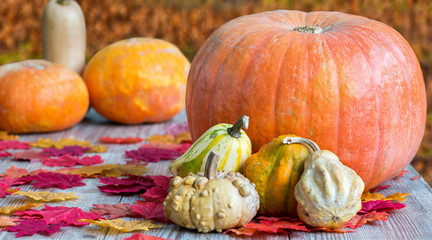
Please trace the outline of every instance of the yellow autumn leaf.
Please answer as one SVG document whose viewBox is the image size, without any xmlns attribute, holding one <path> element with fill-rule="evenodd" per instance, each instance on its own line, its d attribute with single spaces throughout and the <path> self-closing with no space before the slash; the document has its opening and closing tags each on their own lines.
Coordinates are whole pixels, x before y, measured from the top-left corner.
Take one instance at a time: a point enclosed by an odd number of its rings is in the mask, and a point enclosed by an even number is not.
<svg viewBox="0 0 432 240">
<path fill-rule="evenodd" d="M 371 193 L 368 191 L 367 191 L 363 193 L 361 197 L 361 200 L 365 202 L 370 201 L 382 200 L 382 199 L 386 197 L 382 194 L 378 193 Z"/>
<path fill-rule="evenodd" d="M 99 220 L 95 221 L 95 220 L 82 219 L 78 221 L 82 221 L 87 222 L 89 223 L 100 226 L 107 227 L 119 230 L 124 232 L 128 232 L 142 230 L 148 231 L 151 228 L 156 228 L 161 227 L 160 225 L 156 225 L 150 220 L 137 220 L 125 221 L 122 219 L 103 220 Z"/>
<path fill-rule="evenodd" d="M 59 139 L 55 141 L 49 138 L 45 139 L 40 138 L 36 143 L 30 143 L 31 147 L 46 148 L 54 147 L 58 149 L 61 149 L 66 146 L 77 146 L 86 147 L 90 148 L 89 152 L 95 152 L 100 153 L 105 152 L 107 151 L 107 147 L 102 145 L 91 145 L 90 142 L 91 141 L 77 140 L 73 138 L 69 138 Z"/>
<path fill-rule="evenodd" d="M 0 141 L 7 140 L 16 140 L 20 138 L 16 135 L 13 135 L 9 134 L 5 131 L 0 131 Z"/>
<path fill-rule="evenodd" d="M 385 200 L 400 201 L 404 201 L 406 200 L 405 196 L 410 195 L 412 194 L 408 193 L 402 193 L 398 192 L 394 194 L 392 194 L 388 196 L 381 200 Z"/>
<path fill-rule="evenodd" d="M 43 204 L 27 203 L 29 204 L 23 205 L 14 205 L 10 206 L 0 207 L 0 214 L 5 215 L 9 215 L 17 211 L 22 211 L 30 209 L 30 208 L 43 206 Z"/>
<path fill-rule="evenodd" d="M 37 201 L 43 202 L 62 201 L 75 199 L 80 197 L 79 196 L 75 196 L 73 192 L 67 193 L 57 192 L 59 193 L 52 193 L 48 191 L 41 192 L 29 191 L 24 192 L 15 190 L 12 191 L 14 191 L 13 195 L 19 195 L 28 197 L 33 199 Z"/>
<path fill-rule="evenodd" d="M 18 219 L 6 217 L 7 216 L 0 216 L 0 227 L 15 226 L 17 225 L 16 221 L 18 221 Z"/>
<path fill-rule="evenodd" d="M 380 200 L 384 201 L 388 200 L 397 201 L 406 201 L 405 196 L 410 195 L 412 194 L 407 193 L 403 193 L 397 192 L 399 193 L 392 194 L 388 196 L 387 197 L 380 193 L 371 193 L 368 191 L 367 191 L 362 194 L 361 199 L 363 202 Z"/>
<path fill-rule="evenodd" d="M 154 135 L 147 138 L 146 137 L 146 141 L 150 142 L 151 143 L 157 143 L 170 144 L 174 143 L 175 138 L 174 136 L 165 134 L 166 135 L 161 135 L 157 134 L 159 135 Z"/>
<path fill-rule="evenodd" d="M 130 165 L 108 164 L 103 164 L 101 165 L 89 166 L 85 166 L 80 168 L 74 169 L 69 172 L 72 174 L 77 174 L 85 177 L 89 177 L 97 175 L 101 175 L 109 177 L 119 177 L 126 174 L 141 175 L 142 175 L 149 169 L 142 165 Z"/>
<path fill-rule="evenodd" d="M 182 143 L 182 141 L 189 140 L 191 140 L 191 136 L 189 132 L 182 132 L 180 133 L 175 136 L 174 143 L 177 144 Z"/>
</svg>

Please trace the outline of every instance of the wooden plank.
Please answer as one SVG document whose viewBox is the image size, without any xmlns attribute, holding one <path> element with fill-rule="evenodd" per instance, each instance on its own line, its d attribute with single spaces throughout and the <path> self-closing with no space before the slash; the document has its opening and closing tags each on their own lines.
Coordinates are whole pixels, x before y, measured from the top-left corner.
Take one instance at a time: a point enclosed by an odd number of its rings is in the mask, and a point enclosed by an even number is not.
<svg viewBox="0 0 432 240">
<path fill-rule="evenodd" d="M 413 195 L 407 197 L 406 208 L 392 212 L 387 222 L 379 221 L 360 227 L 353 233 L 342 234 L 321 232 L 310 233 L 294 231 L 288 233 L 274 234 L 255 234 L 252 239 L 262 240 L 297 239 L 418 239 L 432 239 L 432 190 L 422 178 L 415 181 L 410 179 L 418 174 L 411 165 L 406 168 L 409 172 L 403 177 L 388 181 L 391 187 L 382 191 L 383 194 L 387 195 L 397 192 L 408 192 Z M 53 133 L 20 135 L 20 141 L 35 141 L 39 138 L 49 138 L 56 139 L 71 137 L 82 140 L 89 140 L 94 144 L 98 143 L 99 136 L 134 136 L 143 138 L 157 134 L 163 134 L 165 127 L 174 122 L 179 123 L 185 121 L 186 117 L 184 111 L 171 121 L 157 124 L 121 125 L 110 122 L 98 115 L 91 110 L 85 120 L 77 126 L 64 131 Z M 121 196 L 101 193 L 97 187 L 99 184 L 97 179 L 85 179 L 86 186 L 75 187 L 70 189 L 61 190 L 52 188 L 47 190 L 57 192 L 68 192 L 72 191 L 83 198 L 71 201 L 54 203 L 47 203 L 51 206 L 59 206 L 78 207 L 87 211 L 92 208 L 92 203 L 101 204 L 132 203 L 141 198 L 137 195 L 129 196 Z M 58 232 L 48 237 L 37 234 L 29 237 L 24 237 L 20 239 L 58 239 L 62 240 L 83 239 L 119 240 L 132 235 L 134 233 L 121 233 L 115 230 L 93 226 L 78 227 L 64 228 Z M 232 239 L 246 239 L 233 235 L 223 235 L 219 233 L 210 233 L 204 234 L 172 225 L 166 225 L 161 228 L 142 233 L 170 239 L 194 239 L 198 240 L 211 239 L 219 240 Z M 109 145 L 109 152 L 100 154 L 106 163 L 117 163 L 124 164 L 127 159 L 124 155 L 125 150 L 137 149 L 140 144 L 133 144 L 129 145 Z M 24 161 L 15 161 L 8 158 L 0 160 L 0 174 L 13 165 L 19 168 L 25 168 L 31 171 L 41 168 L 56 169 L 51 167 L 46 167 L 39 163 L 31 163 Z M 168 168 L 170 162 L 149 163 L 149 175 L 169 175 Z M 0 206 L 24 204 L 32 201 L 20 196 L 9 196 L 0 200 Z M 0 232 L 0 239 L 13 239 L 16 233 Z M 36 190 L 29 186 L 23 186 L 21 190 Z"/>
</svg>

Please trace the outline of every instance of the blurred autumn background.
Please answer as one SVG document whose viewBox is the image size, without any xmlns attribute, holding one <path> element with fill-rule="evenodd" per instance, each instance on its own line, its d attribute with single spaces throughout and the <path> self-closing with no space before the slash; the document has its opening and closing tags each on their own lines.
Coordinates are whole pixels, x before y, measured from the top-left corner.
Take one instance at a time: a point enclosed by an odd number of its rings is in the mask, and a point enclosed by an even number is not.
<svg viewBox="0 0 432 240">
<path fill-rule="evenodd" d="M 177 45 L 187 57 L 191 60 L 200 46 L 215 29 L 224 23 L 239 16 L 268 10 L 287 9 L 306 11 L 324 10 L 345 12 L 363 16 L 383 22 L 391 26 L 401 33 L 411 45 L 416 53 L 422 67 L 427 88 L 429 112 L 428 116 L 425 136 L 421 147 L 413 163 L 414 167 L 419 171 L 428 183 L 432 186 L 432 54 L 432 1 L 424 0 L 306 0 L 299 1 L 291 0 L 135 0 L 77 0 L 83 10 L 86 19 L 87 29 L 87 58 L 91 57 L 96 51 L 116 41 L 127 38 L 144 36 L 164 39 Z M 0 7 L 0 15 L 3 19 L 0 23 L 0 64 L 32 58 L 41 58 L 42 52 L 41 45 L 41 20 L 43 11 L 48 0 L 2 0 Z"/>
</svg>

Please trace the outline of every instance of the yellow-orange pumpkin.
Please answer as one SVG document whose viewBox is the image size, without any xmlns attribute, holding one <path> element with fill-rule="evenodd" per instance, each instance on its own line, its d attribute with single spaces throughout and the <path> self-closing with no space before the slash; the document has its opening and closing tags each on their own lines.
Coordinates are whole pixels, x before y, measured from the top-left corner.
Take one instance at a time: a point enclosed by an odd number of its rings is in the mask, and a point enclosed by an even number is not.
<svg viewBox="0 0 432 240">
<path fill-rule="evenodd" d="M 418 61 L 411 47 L 399 33 L 383 23 L 358 16 L 335 12 L 307 12 L 279 10 L 240 17 L 225 24 L 215 31 L 202 46 L 193 60 L 188 80 L 186 99 L 187 118 L 192 137 L 196 139 L 209 127 L 220 122 L 232 122 L 242 115 L 249 115 L 252 120 L 247 133 L 251 140 L 255 152 L 264 144 L 279 135 L 293 134 L 312 139 L 320 146 L 337 154 L 343 164 L 355 170 L 365 183 L 366 190 L 396 176 L 412 159 L 417 151 L 424 133 L 426 113 L 426 99 L 424 82 Z"/>
<path fill-rule="evenodd" d="M 93 56 L 87 65 L 84 72 L 84 78 L 89 90 L 91 104 L 99 114 L 113 121 L 125 124 L 134 124 L 146 122 L 157 122 L 170 119 L 184 109 L 184 103 L 186 84 L 190 63 L 175 45 L 163 40 L 148 38 L 131 38 L 114 43 L 102 49 Z"/>
<path fill-rule="evenodd" d="M 79 75 L 66 67 L 43 60 L 27 60 L 25 61 L 7 64 L 0 67 L 0 129 L 10 132 L 17 133 L 46 132 L 61 130 L 71 127 L 81 121 L 87 112 L 89 104 L 89 96 L 85 83 Z"/>
</svg>

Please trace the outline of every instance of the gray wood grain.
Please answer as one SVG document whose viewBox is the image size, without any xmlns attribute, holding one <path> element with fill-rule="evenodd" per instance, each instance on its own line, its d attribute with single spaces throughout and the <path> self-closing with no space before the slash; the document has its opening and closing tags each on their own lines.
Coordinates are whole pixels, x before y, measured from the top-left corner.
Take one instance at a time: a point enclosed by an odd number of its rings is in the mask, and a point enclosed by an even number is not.
<svg viewBox="0 0 432 240">
<path fill-rule="evenodd" d="M 254 235 L 252 239 L 266 240 L 299 239 L 381 239 L 432 239 L 432 190 L 422 178 L 415 181 L 410 179 L 418 174 L 410 164 L 406 169 L 410 171 L 403 177 L 388 181 L 391 187 L 381 192 L 386 195 L 398 192 L 413 194 L 407 197 L 406 208 L 399 210 L 393 211 L 387 222 L 379 221 L 365 225 L 357 229 L 352 233 L 340 234 L 336 233 L 316 232 L 311 233 L 295 231 L 278 234 L 265 234 L 261 233 Z M 100 136 L 119 137 L 131 136 L 144 138 L 156 134 L 164 134 L 164 127 L 174 122 L 183 122 L 186 118 L 184 111 L 169 122 L 154 124 L 126 125 L 115 124 L 101 117 L 91 110 L 84 121 L 72 128 L 59 132 L 53 133 L 20 135 L 20 140 L 33 142 L 40 138 L 46 138 L 57 139 L 71 137 L 82 140 L 89 140 L 96 145 Z M 84 179 L 87 185 L 63 190 L 53 188 L 47 190 L 55 192 L 75 192 L 80 198 L 76 200 L 46 204 L 52 206 L 59 206 L 78 207 L 86 211 L 92 208 L 92 204 L 103 204 L 132 203 L 141 198 L 137 195 L 129 196 L 123 196 L 101 193 L 97 187 L 99 184 L 97 179 Z M 71 240 L 80 239 L 119 240 L 130 236 L 134 233 L 122 233 L 115 230 L 93 226 L 71 227 L 63 228 L 58 232 L 50 236 L 43 236 L 38 234 L 28 237 L 23 237 L 20 239 L 48 239 Z M 232 234 L 224 235 L 217 233 L 202 234 L 174 225 L 166 225 L 162 227 L 142 233 L 170 239 L 191 239 L 198 240 L 213 239 L 217 240 L 228 239 L 247 239 L 247 237 L 240 237 Z M 109 146 L 108 152 L 100 154 L 106 163 L 117 163 L 124 164 L 128 159 L 123 155 L 126 150 L 138 149 L 140 143 L 124 145 L 113 144 Z M 19 168 L 25 168 L 30 171 L 41 168 L 50 169 L 57 169 L 53 167 L 47 167 L 39 163 L 30 163 L 26 161 L 14 161 L 9 158 L 0 159 L 0 175 L 13 165 Z M 163 161 L 156 163 L 151 163 L 147 166 L 150 168 L 147 174 L 152 175 L 169 175 L 168 168 L 169 162 Z M 22 196 L 9 196 L 0 199 L 0 206 L 15 205 L 21 205 L 32 201 Z M 15 233 L 0 232 L 0 239 L 15 239 Z M 22 191 L 34 190 L 41 191 L 30 186 L 23 186 Z"/>
</svg>

